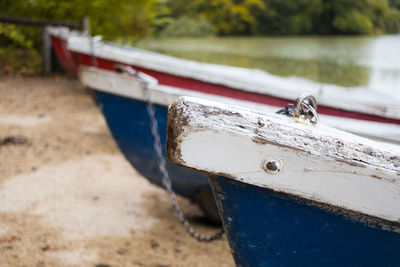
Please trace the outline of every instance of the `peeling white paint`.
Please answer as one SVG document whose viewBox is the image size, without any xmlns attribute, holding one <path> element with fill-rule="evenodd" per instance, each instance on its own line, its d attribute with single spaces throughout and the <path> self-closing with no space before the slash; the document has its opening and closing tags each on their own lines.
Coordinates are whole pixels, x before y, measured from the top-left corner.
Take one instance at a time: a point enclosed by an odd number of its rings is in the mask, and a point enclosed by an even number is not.
<svg viewBox="0 0 400 267">
<path fill-rule="evenodd" d="M 178 118 L 169 118 L 171 127 L 175 127 L 174 136 L 168 135 L 169 143 L 173 137 L 175 143 L 168 152 L 169 158 L 179 164 L 206 172 L 224 174 L 228 177 L 254 185 L 295 195 L 307 199 L 344 208 L 391 221 L 400 221 L 400 147 L 377 142 L 327 127 L 321 124 L 297 123 L 291 118 L 284 117 L 278 118 L 224 105 L 210 101 L 190 98 L 182 98 L 170 107 L 170 114 L 179 114 Z M 273 174 L 265 172 L 262 166 L 265 160 L 279 160 L 282 164 L 280 172 Z"/>
</svg>

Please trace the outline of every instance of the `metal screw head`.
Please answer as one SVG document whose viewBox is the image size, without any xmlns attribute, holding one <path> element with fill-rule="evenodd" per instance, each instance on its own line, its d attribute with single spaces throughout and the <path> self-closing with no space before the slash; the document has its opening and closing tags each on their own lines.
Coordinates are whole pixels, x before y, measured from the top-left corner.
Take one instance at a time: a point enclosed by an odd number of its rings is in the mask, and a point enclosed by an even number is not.
<svg viewBox="0 0 400 267">
<path fill-rule="evenodd" d="M 263 168 L 266 172 L 271 173 L 276 173 L 280 171 L 281 167 L 281 163 L 279 161 L 275 160 L 265 160 L 263 166 Z"/>
</svg>

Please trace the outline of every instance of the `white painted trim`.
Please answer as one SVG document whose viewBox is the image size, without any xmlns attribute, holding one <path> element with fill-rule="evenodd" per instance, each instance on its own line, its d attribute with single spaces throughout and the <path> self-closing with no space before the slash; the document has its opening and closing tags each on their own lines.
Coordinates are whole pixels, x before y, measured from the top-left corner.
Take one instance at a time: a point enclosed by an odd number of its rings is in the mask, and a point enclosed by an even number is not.
<svg viewBox="0 0 400 267">
<path fill-rule="evenodd" d="M 80 80 L 86 86 L 98 90 L 138 100 L 148 101 L 138 83 L 137 79 L 126 74 L 120 74 L 115 72 L 89 67 L 80 67 Z M 400 143 L 400 125 L 374 122 L 324 115 L 320 115 L 321 122 L 336 128 L 344 130 L 365 136 L 382 140 Z M 151 87 L 151 95 L 154 102 L 160 105 L 167 106 L 181 96 L 189 96 L 208 99 L 225 103 L 235 106 L 241 106 L 246 107 L 251 110 L 255 110 L 266 113 L 275 113 L 279 108 L 247 101 L 238 100 L 214 95 L 210 94 L 200 93 L 193 91 L 174 87 L 158 85 Z"/>
<path fill-rule="evenodd" d="M 306 79 L 294 77 L 285 78 L 273 75 L 261 70 L 243 68 L 198 62 L 176 58 L 140 49 L 98 41 L 92 43 L 94 52 L 92 51 L 90 38 L 82 35 L 75 35 L 68 38 L 68 49 L 77 52 L 89 55 L 95 54 L 98 57 L 119 62 L 125 64 L 130 64 L 157 71 L 230 87 L 240 90 L 259 93 L 287 99 L 293 99 L 302 93 L 307 92 L 317 97 L 321 105 L 352 111 L 375 115 L 390 118 L 400 119 L 400 99 L 393 99 L 393 96 L 385 95 L 383 87 L 381 94 L 374 92 L 361 87 L 346 88 L 330 84 L 317 83 Z"/>
<path fill-rule="evenodd" d="M 170 160 L 181 165 L 210 173 L 220 174 L 235 180 L 316 201 L 395 222 L 400 222 L 400 147 L 380 143 L 331 128 L 321 124 L 297 123 L 293 118 L 264 115 L 206 100 L 183 97 L 169 107 L 169 113 L 167 154 Z M 262 167 L 264 162 L 271 159 L 281 162 L 281 170 L 275 174 L 268 173 Z"/>
<path fill-rule="evenodd" d="M 47 26 L 47 30 L 50 35 L 53 36 L 63 39 L 64 41 L 68 42 L 69 38 L 75 37 L 79 37 L 86 38 L 88 37 L 84 34 L 78 31 L 71 31 L 68 27 L 58 26 Z"/>
</svg>

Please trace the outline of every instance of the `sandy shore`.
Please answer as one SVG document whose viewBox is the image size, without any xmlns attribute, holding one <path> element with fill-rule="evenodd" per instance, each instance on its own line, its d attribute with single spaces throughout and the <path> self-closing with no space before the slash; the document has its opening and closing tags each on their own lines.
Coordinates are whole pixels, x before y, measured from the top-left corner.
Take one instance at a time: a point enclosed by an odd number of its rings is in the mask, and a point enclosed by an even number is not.
<svg viewBox="0 0 400 267">
<path fill-rule="evenodd" d="M 161 189 L 149 183 L 132 168 L 119 151 L 110 134 L 103 118 L 88 92 L 74 79 L 63 77 L 43 78 L 39 77 L 2 76 L 0 82 L 0 266 L 174 266 L 234 266 L 226 237 L 210 244 L 200 243 L 187 236 L 174 217 L 166 193 Z M 198 209 L 185 200 L 179 199 L 186 213 L 197 230 L 207 233 L 215 232 L 217 228 L 204 224 Z"/>
</svg>

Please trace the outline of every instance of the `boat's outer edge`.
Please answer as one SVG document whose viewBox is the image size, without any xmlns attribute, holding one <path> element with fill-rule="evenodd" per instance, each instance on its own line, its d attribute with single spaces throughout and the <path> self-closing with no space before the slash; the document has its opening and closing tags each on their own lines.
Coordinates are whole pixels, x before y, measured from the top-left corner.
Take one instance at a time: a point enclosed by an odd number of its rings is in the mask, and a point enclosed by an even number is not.
<svg viewBox="0 0 400 267">
<path fill-rule="evenodd" d="M 294 89 L 287 86 L 282 86 L 282 82 L 286 79 L 271 75 L 261 70 L 249 69 L 198 62 L 176 58 L 143 50 L 108 44 L 100 41 L 96 42 L 89 38 L 82 35 L 72 35 L 68 40 L 68 49 L 72 51 L 103 58 L 127 64 L 131 64 L 175 75 L 196 79 L 200 81 L 208 82 L 223 85 L 240 90 L 245 91 L 266 94 L 276 97 L 290 99 L 299 92 L 303 86 L 303 91 L 318 96 L 320 104 L 346 110 L 359 112 L 389 118 L 400 119 L 400 108 L 399 103 L 383 95 L 353 88 L 349 89 L 333 85 L 323 85 L 324 89 L 321 96 L 321 84 L 316 84 L 308 83 L 302 86 L 301 78 Z M 280 82 L 271 84 L 271 78 L 281 80 Z M 356 103 L 353 99 L 357 99 Z"/>
<path fill-rule="evenodd" d="M 397 266 L 399 261 L 400 223 L 393 222 L 324 204 L 277 192 L 264 188 L 255 188 L 249 185 L 223 177 L 210 176 L 209 179 L 219 211 L 221 215 L 231 249 L 237 266 L 360 266 Z"/>
<path fill-rule="evenodd" d="M 71 38 L 76 37 L 83 38 L 87 38 L 89 37 L 85 34 L 79 31 L 74 30 L 70 30 L 68 27 L 60 26 L 47 26 L 46 29 L 48 33 L 52 36 L 54 36 L 62 39 L 66 42 L 68 42 Z"/>
<path fill-rule="evenodd" d="M 294 195 L 306 199 L 339 207 L 394 222 L 400 222 L 400 210 L 395 207 L 400 207 L 400 151 L 394 151 L 382 144 L 321 125 L 314 126 L 309 124 L 295 123 L 289 119 L 279 119 L 230 107 L 209 101 L 183 97 L 171 105 L 169 110 L 167 156 L 173 162 L 183 166 L 227 177 L 247 183 Z M 281 164 L 280 172 L 271 174 L 263 169 L 263 164 L 273 159 Z"/>
<path fill-rule="evenodd" d="M 99 69 L 94 67 L 87 67 L 81 66 L 79 73 L 80 80 L 84 85 L 94 89 L 134 99 L 147 101 L 144 92 L 139 88 L 139 84 L 135 78 L 131 77 L 126 74 L 122 74 L 111 71 Z M 320 115 L 321 122 L 336 128 L 362 135 L 386 141 L 400 143 L 400 126 L 393 124 L 383 123 L 345 118 L 326 115 Z M 159 85 L 151 88 L 151 93 L 152 101 L 157 104 L 167 106 L 180 96 L 190 96 L 208 99 L 221 102 L 235 106 L 240 106 L 263 113 L 275 113 L 277 108 L 263 104 L 259 104 L 252 102 L 234 99 L 208 94 L 200 93 L 175 87 Z"/>
</svg>

